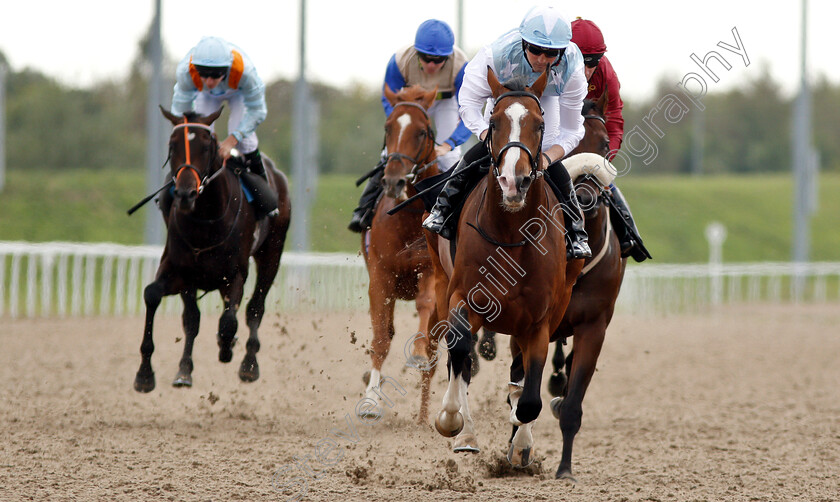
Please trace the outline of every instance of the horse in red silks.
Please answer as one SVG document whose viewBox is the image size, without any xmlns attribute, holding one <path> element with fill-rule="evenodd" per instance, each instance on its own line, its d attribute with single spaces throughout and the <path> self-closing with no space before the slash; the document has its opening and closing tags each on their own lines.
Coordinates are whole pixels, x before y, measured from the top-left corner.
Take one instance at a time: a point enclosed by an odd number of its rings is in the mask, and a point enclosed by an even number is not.
<svg viewBox="0 0 840 502">
<path fill-rule="evenodd" d="M 452 258 L 449 242 L 432 233 L 425 233 L 436 276 L 436 309 L 431 319 L 433 351 L 443 334 L 449 357 L 447 364 L 449 383 L 443 399 L 443 408 L 435 420 L 436 429 L 446 437 L 455 437 L 454 451 L 479 451 L 468 403 L 471 361 L 470 348 L 473 335 L 482 327 L 511 335 L 513 359 L 510 370 L 509 402 L 511 406 L 510 418 L 514 431 L 507 458 L 515 466 L 527 466 L 532 460 L 532 427 L 542 408 L 540 389 L 550 338 L 562 319 L 571 296 L 572 287 L 583 266 L 583 260 L 567 261 L 563 209 L 543 177 L 540 164 L 544 125 L 540 97 L 546 85 L 547 74 L 541 75 L 531 87 L 508 88 L 499 83 L 494 73 L 488 68 L 487 80 L 494 99 L 487 142 L 493 167 L 467 198 L 459 219 L 456 250 Z"/>
<path fill-rule="evenodd" d="M 394 311 L 396 300 L 414 300 L 419 317 L 419 331 L 414 337 L 411 355 L 407 354 L 408 365 L 423 369 L 429 362 L 428 322 L 434 305 L 434 276 L 421 228 L 423 201 L 417 200 L 391 216 L 387 212 L 400 202 L 417 193 L 413 184 L 440 173 L 436 163 L 435 137 L 427 110 L 434 102 L 437 90 L 427 90 L 417 86 L 404 87 L 396 94 L 386 86 L 385 95 L 393 108 L 385 123 L 385 144 L 387 152 L 382 183 L 384 187 L 383 195 L 377 203 L 371 227 L 362 237 L 361 247 L 369 275 L 369 292 L 370 312 L 373 334 L 370 350 L 372 366 L 364 378 L 367 385 L 365 396 L 377 402 L 381 402 L 382 367 L 395 334 Z M 421 405 L 419 422 L 427 421 L 427 407 Z M 362 410 L 364 416 L 381 413 L 377 408 Z M 421 389 L 427 404 L 429 388 L 427 384 Z"/>
<path fill-rule="evenodd" d="M 220 362 L 230 362 L 238 324 L 236 317 L 249 271 L 249 259 L 252 255 L 256 263 L 257 277 L 252 297 L 247 306 L 246 322 L 250 332 L 239 374 L 241 381 L 251 382 L 259 378 L 259 370 L 256 355 L 260 347 L 258 331 L 265 309 L 265 299 L 277 273 L 290 220 L 290 206 L 287 180 L 268 157 L 263 156 L 268 182 L 277 194 L 279 215 L 258 222 L 233 169 L 227 168 L 218 154 L 218 141 L 210 126 L 221 115 L 221 110 L 206 117 L 187 112 L 182 118 L 162 109 L 163 114 L 174 126 L 169 143 L 169 160 L 174 187 L 174 200 L 168 215 L 164 215 L 167 226 L 167 238 L 155 280 L 143 290 L 146 309 L 145 327 L 141 350 L 142 359 L 133 386 L 139 392 L 151 392 L 155 387 L 155 378 L 150 359 L 154 350 L 153 327 L 155 313 L 164 296 L 180 294 L 184 305 L 182 318 L 185 335 L 184 350 L 173 385 L 178 387 L 192 386 L 192 349 L 199 327 L 200 314 L 197 302 L 197 290 L 209 291 L 218 290 L 224 302 L 224 310 L 219 321 L 217 338 Z M 258 227 L 259 239 L 254 237 Z"/>
</svg>

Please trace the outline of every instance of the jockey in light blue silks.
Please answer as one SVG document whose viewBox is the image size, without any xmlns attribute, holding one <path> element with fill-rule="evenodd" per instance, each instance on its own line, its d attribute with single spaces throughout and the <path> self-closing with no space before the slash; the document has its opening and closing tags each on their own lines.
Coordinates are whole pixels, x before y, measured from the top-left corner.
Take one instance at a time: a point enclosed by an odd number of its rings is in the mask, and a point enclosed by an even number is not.
<svg viewBox="0 0 840 502">
<path fill-rule="evenodd" d="M 204 116 L 217 112 L 226 101 L 229 105 L 228 136 L 219 143 L 218 151 L 224 162 L 229 159 L 235 147 L 244 155 L 246 168 L 267 182 L 267 178 L 259 149 L 256 128 L 266 118 L 265 86 L 249 57 L 237 46 L 218 37 L 204 37 L 186 55 L 177 66 L 171 112 L 177 116 L 191 111 Z M 249 177 L 254 187 L 245 185 L 258 197 L 266 203 L 272 201 L 276 210 L 276 195 L 268 185 Z"/>
<path fill-rule="evenodd" d="M 569 241 L 568 254 L 570 258 L 585 258 L 591 256 L 581 211 L 568 173 L 559 160 L 578 145 L 584 134 L 581 111 L 587 85 L 583 70 L 583 58 L 577 46 L 571 42 L 571 26 L 569 20 L 555 7 L 533 7 L 526 14 L 519 27 L 506 33 L 484 48 L 468 63 L 459 96 L 460 114 L 464 124 L 481 140 L 464 155 L 441 191 L 429 217 L 423 223 L 423 227 L 451 240 L 457 225 L 456 218 L 451 218 L 453 210 L 482 175 L 478 165 L 470 167 L 476 161 L 488 155 L 485 139 L 489 128 L 489 116 L 492 109 L 492 93 L 486 77 L 489 66 L 502 82 L 524 79 L 529 86 L 549 68 L 549 80 L 540 100 L 544 112 L 545 130 L 540 161 L 542 167 L 558 189 L 556 195 L 565 208 L 566 224 Z"/>
</svg>

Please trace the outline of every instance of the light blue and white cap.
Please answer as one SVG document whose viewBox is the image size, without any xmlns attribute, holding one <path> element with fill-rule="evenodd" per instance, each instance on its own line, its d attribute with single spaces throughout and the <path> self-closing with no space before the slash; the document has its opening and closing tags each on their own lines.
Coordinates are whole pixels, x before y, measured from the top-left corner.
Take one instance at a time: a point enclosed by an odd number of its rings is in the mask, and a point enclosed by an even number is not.
<svg viewBox="0 0 840 502">
<path fill-rule="evenodd" d="M 535 6 L 530 9 L 523 19 L 519 28 L 520 35 L 528 43 L 540 47 L 552 49 L 562 49 L 568 46 L 572 36 L 571 24 L 567 17 L 561 13 L 559 9 L 551 6 Z"/>
</svg>

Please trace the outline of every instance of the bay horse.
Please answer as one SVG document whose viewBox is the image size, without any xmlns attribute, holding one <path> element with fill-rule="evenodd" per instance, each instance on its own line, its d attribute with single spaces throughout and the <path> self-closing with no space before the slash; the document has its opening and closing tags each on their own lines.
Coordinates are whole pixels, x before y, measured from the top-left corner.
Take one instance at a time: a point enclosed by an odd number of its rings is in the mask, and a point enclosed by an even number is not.
<svg viewBox="0 0 840 502">
<path fill-rule="evenodd" d="M 226 167 L 218 153 L 218 141 L 210 125 L 220 116 L 222 109 L 206 117 L 187 112 L 183 117 L 174 115 L 161 107 L 162 114 L 174 125 L 169 142 L 169 159 L 174 188 L 174 199 L 169 214 L 165 216 L 168 234 L 155 279 L 143 290 L 146 309 L 144 334 L 141 346 L 142 360 L 134 382 L 136 392 L 150 392 L 156 387 L 151 362 L 153 350 L 153 323 L 156 310 L 164 296 L 179 294 L 184 304 L 182 319 L 185 336 L 184 350 L 173 386 L 189 388 L 192 384 L 192 348 L 199 329 L 200 313 L 197 302 L 197 290 L 209 291 L 218 290 L 224 302 L 224 310 L 219 321 L 217 337 L 220 362 L 231 362 L 238 324 L 236 317 L 249 271 L 249 257 L 253 256 L 256 263 L 257 277 L 252 297 L 247 306 L 246 322 L 250 332 L 239 374 L 241 381 L 251 382 L 260 378 L 256 354 L 260 347 L 258 331 L 265 309 L 265 299 L 279 268 L 291 212 L 287 180 L 270 159 L 263 155 L 267 177 L 278 198 L 279 215 L 257 222 L 251 205 L 247 201 L 236 172 Z M 258 227 L 260 238 L 255 242 L 255 231 Z"/>
<path fill-rule="evenodd" d="M 510 84 L 503 86 L 489 67 L 486 77 L 494 100 L 487 139 L 492 168 L 467 198 L 459 219 L 455 255 L 451 258 L 449 242 L 428 231 L 426 235 L 436 277 L 436 307 L 430 322 L 432 350 L 442 334 L 449 354 L 447 365 L 449 382 L 435 426 L 444 437 L 455 437 L 454 451 L 475 452 L 479 450 L 468 403 L 468 388 L 470 381 L 470 346 L 472 338 L 481 327 L 511 335 L 513 359 L 510 370 L 509 400 L 511 407 L 509 419 L 515 429 L 508 452 L 508 460 L 515 466 L 527 466 L 532 460 L 532 427 L 542 408 L 540 388 L 551 336 L 561 321 L 571 296 L 572 287 L 583 266 L 583 259 L 567 261 L 563 209 L 543 176 L 540 166 L 544 125 L 540 100 L 547 81 L 547 72 L 540 76 L 532 86 Z"/>
<path fill-rule="evenodd" d="M 427 110 L 434 102 L 438 89 L 427 90 L 419 86 L 404 87 L 395 94 L 386 84 L 384 94 L 394 108 L 385 123 L 385 145 L 388 153 L 384 164 L 383 195 L 377 203 L 370 230 L 362 234 L 361 249 L 369 275 L 369 291 L 370 314 L 373 334 L 370 348 L 371 368 L 364 378 L 367 384 L 365 396 L 380 403 L 381 368 L 390 350 L 391 342 L 395 334 L 394 311 L 396 300 L 414 300 L 419 317 L 419 330 L 414 339 L 408 364 L 423 370 L 429 358 L 428 323 L 434 304 L 434 278 L 429 257 L 424 244 L 419 248 L 412 243 L 419 242 L 424 243 L 421 227 L 423 204 L 419 199 L 393 215 L 387 214 L 396 204 L 415 194 L 414 183 L 440 173 L 436 163 L 435 137 Z M 422 404 L 418 418 L 421 423 L 426 421 L 428 410 Z M 426 385 L 421 390 L 427 403 L 429 389 Z M 364 415 L 380 413 L 367 410 Z"/>
</svg>

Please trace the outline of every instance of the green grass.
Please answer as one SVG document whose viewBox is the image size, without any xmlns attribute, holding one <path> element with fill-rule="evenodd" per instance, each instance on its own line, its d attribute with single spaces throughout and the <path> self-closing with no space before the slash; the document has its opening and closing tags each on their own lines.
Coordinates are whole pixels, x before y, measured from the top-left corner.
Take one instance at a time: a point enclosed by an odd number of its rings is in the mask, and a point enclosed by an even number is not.
<svg viewBox="0 0 840 502">
<path fill-rule="evenodd" d="M 728 236 L 724 246 L 724 260 L 728 262 L 764 261 L 789 261 L 791 254 L 792 224 L 792 177 L 788 175 L 762 175 L 756 176 L 672 177 L 628 176 L 618 182 L 629 201 L 646 243 L 657 263 L 705 262 L 708 258 L 708 246 L 703 230 L 711 221 L 719 221 L 727 227 Z M 129 244 L 142 244 L 144 219 L 149 211 L 157 211 L 151 203 L 129 218 L 125 211 L 145 195 L 145 177 L 142 171 L 76 169 L 67 171 L 15 170 L 7 172 L 5 189 L 0 196 L 0 240 L 110 242 Z M 327 252 L 358 252 L 359 236 L 345 229 L 362 189 L 354 185 L 355 176 L 321 176 L 311 220 L 312 250 Z M 820 176 L 819 207 L 811 222 L 812 247 L 811 256 L 814 261 L 840 261 L 840 196 L 840 174 L 824 174 Z"/>
</svg>

